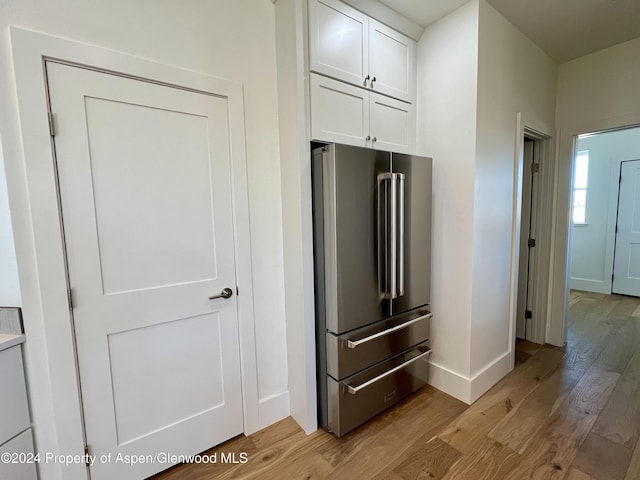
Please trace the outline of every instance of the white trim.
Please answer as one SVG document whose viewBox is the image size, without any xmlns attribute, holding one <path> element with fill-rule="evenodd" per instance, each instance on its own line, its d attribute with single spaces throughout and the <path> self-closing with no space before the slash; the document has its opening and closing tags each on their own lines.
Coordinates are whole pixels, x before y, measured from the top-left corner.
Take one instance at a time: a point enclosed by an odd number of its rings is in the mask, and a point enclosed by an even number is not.
<svg viewBox="0 0 640 480">
<path fill-rule="evenodd" d="M 535 159 L 540 165 L 535 213 L 537 217 L 536 228 L 537 251 L 532 257 L 533 267 L 533 276 L 530 280 L 533 284 L 532 310 L 534 314 L 525 334 L 526 339 L 538 343 L 545 343 L 545 332 L 548 316 L 548 297 L 546 283 L 550 275 L 547 251 L 550 246 L 552 238 L 547 225 L 551 223 L 551 217 L 548 203 L 549 189 L 547 179 L 551 177 L 553 162 L 550 145 L 552 141 L 551 135 L 534 129 L 526 125 L 519 111 L 516 116 L 516 135 L 514 153 L 513 204 L 512 221 L 512 244 L 509 313 L 509 347 L 511 354 L 511 361 L 512 369 L 515 362 L 515 337 L 519 272 L 520 242 L 522 198 L 522 186 L 524 143 L 524 135 L 535 140 L 537 148 L 535 154 Z"/>
<path fill-rule="evenodd" d="M 511 360 L 512 356 L 512 351 L 507 351 L 501 355 L 470 378 L 470 403 L 473 403 L 510 372 L 513 368 L 513 364 Z"/>
<path fill-rule="evenodd" d="M 597 280 L 571 277 L 570 282 L 570 289 L 607 294 L 611 294 L 611 282 L 606 282 L 602 280 Z"/>
<path fill-rule="evenodd" d="M 522 198 L 524 167 L 524 126 L 521 112 L 517 112 L 516 117 L 516 133 L 514 159 L 513 198 L 512 225 L 511 270 L 509 308 L 509 343 L 508 347 L 511 355 L 511 364 L 515 365 L 515 351 L 518 295 L 519 271 L 522 204 Z"/>
<path fill-rule="evenodd" d="M 468 404 L 472 404 L 498 382 L 513 369 L 512 356 L 512 351 L 510 350 L 505 352 L 478 372 L 471 377 L 466 376 L 430 361 L 429 384 L 438 389 Z"/>
<path fill-rule="evenodd" d="M 437 389 L 442 391 L 470 405 L 471 394 L 470 381 L 469 377 L 458 373 L 434 362 L 430 362 L 429 380 L 429 384 Z"/>
<path fill-rule="evenodd" d="M 260 429 L 264 428 L 277 422 L 289 416 L 290 414 L 290 407 L 289 392 L 285 391 L 260 400 L 259 407 Z"/>
<path fill-rule="evenodd" d="M 242 86 L 228 81 L 135 57 L 108 49 L 17 28 L 10 27 L 18 111 L 22 136 L 20 144 L 8 146 L 14 152 L 23 153 L 22 158 L 14 159 L 23 169 L 8 169 L 8 180 L 22 186 L 13 191 L 14 216 L 22 219 L 15 223 L 16 237 L 27 242 L 17 247 L 23 300 L 24 321 L 28 339 L 25 348 L 29 389 L 38 451 L 66 454 L 83 454 L 84 440 L 72 325 L 67 305 L 66 274 L 52 149 L 47 120 L 46 82 L 42 59 L 48 57 L 188 89 L 225 95 L 229 100 L 229 111 L 235 238 L 237 257 L 238 306 L 245 432 L 253 432 L 260 428 L 256 355 L 248 195 L 244 130 L 244 112 Z M 65 467 L 65 479 L 86 479 L 87 473 L 84 465 Z M 41 478 L 60 478 L 60 466 L 40 466 Z"/>
</svg>

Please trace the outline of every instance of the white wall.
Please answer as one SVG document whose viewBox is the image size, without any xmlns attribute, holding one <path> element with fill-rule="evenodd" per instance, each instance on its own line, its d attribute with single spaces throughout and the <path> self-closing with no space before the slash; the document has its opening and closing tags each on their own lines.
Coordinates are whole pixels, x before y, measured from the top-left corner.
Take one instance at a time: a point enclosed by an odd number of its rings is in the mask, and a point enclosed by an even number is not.
<svg viewBox="0 0 640 480">
<path fill-rule="evenodd" d="M 308 85 L 306 59 L 306 0 L 279 0 L 276 5 L 276 33 L 279 105 L 284 244 L 285 302 L 289 371 L 290 404 L 292 417 L 309 433 L 317 429 L 317 415 L 314 300 L 313 273 L 310 150 Z"/>
<path fill-rule="evenodd" d="M 12 227 L 6 185 L 6 180 L 3 157 L 1 150 L 2 146 L 0 141 L 0 306 L 8 306 L 17 307 L 21 306 L 20 290 Z"/>
<path fill-rule="evenodd" d="M 419 154 L 433 157 L 432 292 L 432 310 L 434 314 L 431 333 L 431 344 L 433 349 L 431 383 L 438 388 L 464 400 L 468 398 L 467 381 L 470 371 L 470 331 L 472 280 L 472 237 L 473 233 L 476 115 L 478 30 L 478 2 L 473 0 L 427 28 L 418 44 L 417 55 L 417 145 Z"/>
<path fill-rule="evenodd" d="M 15 101 L 8 25 L 15 25 L 128 53 L 133 55 L 227 79 L 244 86 L 246 139 L 254 280 L 259 396 L 266 408 L 273 406 L 277 413 L 264 415 L 271 421 L 288 413 L 287 355 L 284 312 L 283 250 L 278 137 L 274 6 L 267 0 L 201 2 L 196 0 L 177 2 L 171 0 L 137 1 L 120 0 L 112 1 L 53 0 L 48 2 L 21 0 L 0 3 L 0 127 L 15 229 L 18 260 L 27 260 L 32 255 L 29 223 L 30 219 L 21 162 L 20 136 Z M 31 390 L 40 396 L 35 400 L 36 438 L 40 428 L 52 432 L 56 427 L 38 424 L 47 422 L 46 405 L 47 385 L 37 385 Z M 44 369 L 46 365 L 30 364 L 27 369 Z"/>
<path fill-rule="evenodd" d="M 640 84 L 640 38 L 638 38 L 559 65 L 558 74 L 556 125 L 559 134 L 557 190 L 554 211 L 556 211 L 553 266 L 551 322 L 548 328 L 548 339 L 562 340 L 566 334 L 564 320 L 567 304 L 569 241 L 569 216 L 571 172 L 574 136 L 631 125 L 640 125 L 640 96 L 637 89 Z"/>
<path fill-rule="evenodd" d="M 483 0 L 473 0 L 427 28 L 418 45 L 418 152 L 434 157 L 433 196 L 433 276 L 432 384 L 464 401 L 472 402 L 509 371 L 512 336 L 510 304 L 512 269 L 511 250 L 515 226 L 514 205 L 514 179 L 518 166 L 516 152 L 522 133 L 518 131 L 517 114 L 521 113 L 525 125 L 542 132 L 553 133 L 556 64 L 544 53 Z"/>
<path fill-rule="evenodd" d="M 550 136 L 554 131 L 555 97 L 557 69 L 556 63 L 485 1 L 480 1 L 480 9 L 477 131 L 473 247 L 473 266 L 471 375 L 475 376 L 495 363 L 496 375 L 500 379 L 499 370 L 506 374 L 504 361 L 511 348 L 510 319 L 512 233 L 514 228 L 521 228 L 514 216 L 514 179 L 518 173 L 518 159 L 514 156 L 522 135 L 517 126 L 517 113 L 521 113 L 523 125 Z"/>
<path fill-rule="evenodd" d="M 601 133 L 581 138 L 576 143 L 576 152 L 588 151 L 589 159 L 586 224 L 573 227 L 572 236 L 571 279 L 571 288 L 607 294 L 611 293 L 615 236 L 615 228 L 617 217 L 618 195 L 620 164 L 623 161 L 640 159 L 640 128 Z"/>
</svg>

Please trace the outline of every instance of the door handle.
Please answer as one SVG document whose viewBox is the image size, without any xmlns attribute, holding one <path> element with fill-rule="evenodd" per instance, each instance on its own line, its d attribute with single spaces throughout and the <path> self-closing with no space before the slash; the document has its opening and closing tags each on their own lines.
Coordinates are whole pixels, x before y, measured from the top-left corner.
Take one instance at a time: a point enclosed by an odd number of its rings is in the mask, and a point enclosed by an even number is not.
<svg viewBox="0 0 640 480">
<path fill-rule="evenodd" d="M 226 298 L 224 299 L 230 298 L 233 294 L 233 293 L 232 289 L 228 288 L 224 288 L 221 292 L 220 294 L 208 297 L 210 301 L 211 300 L 222 298 Z"/>
</svg>

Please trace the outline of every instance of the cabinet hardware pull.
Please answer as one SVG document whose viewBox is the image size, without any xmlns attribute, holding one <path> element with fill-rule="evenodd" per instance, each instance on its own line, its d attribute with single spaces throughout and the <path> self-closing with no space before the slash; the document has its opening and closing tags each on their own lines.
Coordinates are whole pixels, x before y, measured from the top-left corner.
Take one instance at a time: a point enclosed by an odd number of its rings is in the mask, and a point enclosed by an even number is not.
<svg viewBox="0 0 640 480">
<path fill-rule="evenodd" d="M 399 330 L 406 328 L 411 325 L 416 323 L 433 317 L 433 313 L 429 313 L 410 320 L 402 324 L 396 326 L 377 333 L 359 340 L 355 341 L 347 340 L 347 345 L 349 349 L 353 349 L 360 345 L 368 342 L 377 338 L 388 335 Z"/>
<path fill-rule="evenodd" d="M 432 351 L 430 349 L 425 352 L 382 374 L 362 384 L 355 387 L 349 384 L 346 384 L 347 392 L 354 395 L 364 388 L 399 370 L 404 368 L 410 364 L 420 359 L 430 355 Z"/>
</svg>

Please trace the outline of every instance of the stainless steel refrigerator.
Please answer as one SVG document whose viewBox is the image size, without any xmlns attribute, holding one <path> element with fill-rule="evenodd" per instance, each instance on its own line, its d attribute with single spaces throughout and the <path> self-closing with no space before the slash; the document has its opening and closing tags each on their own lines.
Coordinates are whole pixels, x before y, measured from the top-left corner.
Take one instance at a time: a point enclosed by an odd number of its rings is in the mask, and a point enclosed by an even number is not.
<svg viewBox="0 0 640 480">
<path fill-rule="evenodd" d="M 427 383 L 428 372 L 430 309 L 431 183 L 431 159 L 337 144 L 327 144 L 314 149 L 312 158 L 317 358 L 318 370 L 318 411 L 320 426 L 341 436 L 396 403 Z"/>
</svg>

